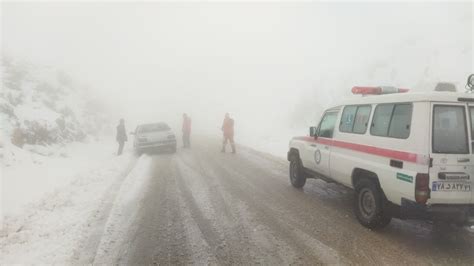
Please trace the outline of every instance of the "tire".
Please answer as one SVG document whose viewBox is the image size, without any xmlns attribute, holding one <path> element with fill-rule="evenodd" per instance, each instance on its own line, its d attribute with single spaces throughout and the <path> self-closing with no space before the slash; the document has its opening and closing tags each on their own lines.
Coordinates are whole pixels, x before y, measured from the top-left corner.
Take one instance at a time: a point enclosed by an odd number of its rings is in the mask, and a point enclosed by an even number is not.
<svg viewBox="0 0 474 266">
<path fill-rule="evenodd" d="M 298 155 L 293 155 L 290 160 L 289 175 L 290 181 L 292 185 L 296 188 L 301 188 L 305 185 L 306 181 L 306 177 L 303 172 L 303 168 L 301 162 L 301 161 Z"/>
<path fill-rule="evenodd" d="M 365 227 L 371 229 L 378 229 L 383 228 L 389 224 L 392 218 L 389 212 L 388 203 L 383 192 L 376 183 L 368 179 L 362 179 L 357 183 L 355 187 L 354 210 L 356 216 L 359 222 Z"/>
</svg>

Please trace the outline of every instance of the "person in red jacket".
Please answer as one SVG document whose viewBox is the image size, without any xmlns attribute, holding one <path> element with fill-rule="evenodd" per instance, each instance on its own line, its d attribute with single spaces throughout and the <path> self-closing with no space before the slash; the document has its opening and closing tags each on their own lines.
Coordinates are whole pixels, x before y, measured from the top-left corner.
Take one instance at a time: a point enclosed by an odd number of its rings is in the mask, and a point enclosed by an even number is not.
<svg viewBox="0 0 474 266">
<path fill-rule="evenodd" d="M 222 127 L 223 135 L 224 137 L 223 144 L 221 152 L 225 152 L 225 150 L 227 142 L 231 142 L 230 143 L 232 149 L 232 153 L 236 153 L 235 145 L 234 140 L 234 120 L 232 119 L 228 113 L 226 113 L 225 116 Z"/>
<path fill-rule="evenodd" d="M 183 121 L 182 130 L 183 138 L 182 136 L 183 142 L 183 148 L 190 148 L 190 143 L 191 125 L 191 120 L 189 116 L 185 113 L 183 115 Z"/>
</svg>

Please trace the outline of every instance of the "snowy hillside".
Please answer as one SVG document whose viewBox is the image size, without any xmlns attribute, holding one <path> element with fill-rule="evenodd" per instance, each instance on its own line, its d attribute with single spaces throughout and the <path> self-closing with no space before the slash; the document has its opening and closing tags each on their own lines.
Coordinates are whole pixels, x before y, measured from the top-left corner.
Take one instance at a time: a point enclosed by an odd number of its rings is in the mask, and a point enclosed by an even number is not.
<svg viewBox="0 0 474 266">
<path fill-rule="evenodd" d="M 20 148 L 44 155 L 51 155 L 55 152 L 51 147 L 57 145 L 61 146 L 74 141 L 82 141 L 89 135 L 96 135 L 102 132 L 107 124 L 107 117 L 97 102 L 87 96 L 86 90 L 81 85 L 70 78 L 65 72 L 52 68 L 35 66 L 27 63 L 12 60 L 4 57 L 1 62 L 2 84 L 2 90 L 0 94 L 0 117 L 2 121 L 3 146 L 7 146 L 11 143 Z"/>
<path fill-rule="evenodd" d="M 109 119 L 104 109 L 99 102 L 89 97 L 83 86 L 72 79 L 65 73 L 53 68 L 35 66 L 31 64 L 12 60 L 4 57 L 1 62 L 2 88 L 0 95 L 0 109 L 1 129 L 0 148 L 3 192 L 2 197 L 2 215 L 8 215 L 21 210 L 25 205 L 38 199 L 60 187 L 68 184 L 79 171 L 99 157 L 112 156 L 115 143 L 109 143 L 110 150 L 105 152 L 106 147 L 101 146 L 103 150 L 95 156 L 90 155 L 98 150 L 97 144 L 110 126 Z M 111 137 L 109 142 L 114 141 Z"/>
</svg>

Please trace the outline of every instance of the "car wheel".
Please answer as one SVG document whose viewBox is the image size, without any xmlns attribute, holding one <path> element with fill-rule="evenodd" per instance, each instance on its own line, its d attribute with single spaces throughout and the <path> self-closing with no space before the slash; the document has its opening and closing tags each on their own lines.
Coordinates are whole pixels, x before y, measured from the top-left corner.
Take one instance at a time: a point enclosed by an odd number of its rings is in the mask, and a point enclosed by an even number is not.
<svg viewBox="0 0 474 266">
<path fill-rule="evenodd" d="M 295 155 L 291 156 L 289 172 L 290 181 L 293 186 L 297 188 L 302 188 L 305 184 L 306 180 L 306 176 L 304 175 L 302 165 L 299 156 Z"/>
<path fill-rule="evenodd" d="M 357 183 L 355 188 L 354 211 L 357 218 L 360 223 L 364 226 L 370 229 L 375 229 L 382 228 L 388 225 L 392 218 L 388 211 L 387 203 L 388 203 L 383 192 L 376 183 L 368 179 L 362 179 Z"/>
</svg>

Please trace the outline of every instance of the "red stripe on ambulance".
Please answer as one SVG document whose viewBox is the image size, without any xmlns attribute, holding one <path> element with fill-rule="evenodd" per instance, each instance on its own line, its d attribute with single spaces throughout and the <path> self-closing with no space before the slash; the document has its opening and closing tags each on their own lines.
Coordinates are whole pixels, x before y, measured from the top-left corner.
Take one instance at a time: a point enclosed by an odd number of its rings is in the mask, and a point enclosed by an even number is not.
<svg viewBox="0 0 474 266">
<path fill-rule="evenodd" d="M 316 139 L 312 137 L 308 136 L 303 136 L 301 137 L 295 137 L 295 139 L 327 145 L 356 151 L 383 157 L 420 164 L 428 164 L 427 160 L 420 160 L 419 157 L 422 158 L 418 154 L 400 151 L 382 148 L 371 146 L 353 143 L 341 141 L 325 138 L 319 137 Z"/>
</svg>

